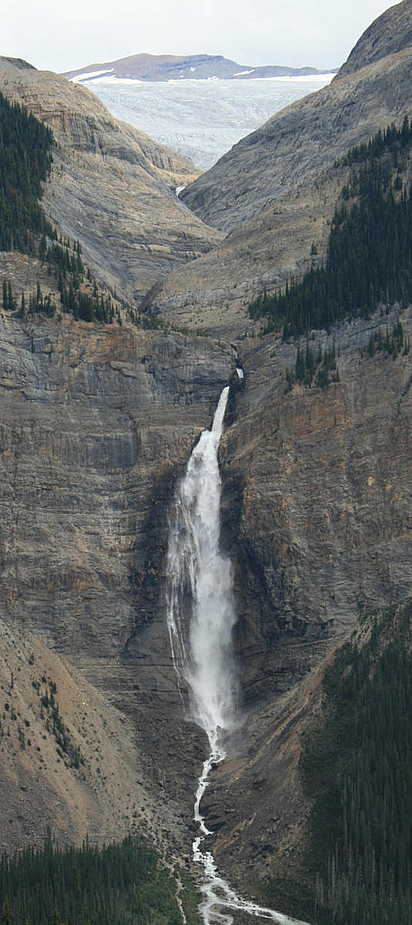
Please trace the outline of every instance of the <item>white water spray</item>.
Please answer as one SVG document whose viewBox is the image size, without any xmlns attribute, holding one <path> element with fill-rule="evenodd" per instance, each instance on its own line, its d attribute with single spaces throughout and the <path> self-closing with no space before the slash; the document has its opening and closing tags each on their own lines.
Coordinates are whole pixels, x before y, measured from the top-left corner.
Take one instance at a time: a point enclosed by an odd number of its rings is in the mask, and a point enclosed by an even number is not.
<svg viewBox="0 0 412 925">
<path fill-rule="evenodd" d="M 222 736 L 235 722 L 237 684 L 231 638 L 236 617 L 235 612 L 230 561 L 219 551 L 221 483 L 218 464 L 218 452 L 229 391 L 227 386 L 221 394 L 211 429 L 203 432 L 189 459 L 185 475 L 177 488 L 173 520 L 169 533 L 167 572 L 167 617 L 173 659 L 176 670 L 189 687 L 193 717 L 208 735 L 210 751 L 199 779 L 193 816 L 199 827 L 200 833 L 193 843 L 193 859 L 203 867 L 202 892 L 204 896 L 200 909 L 205 925 L 218 921 L 230 925 L 234 919 L 218 909 L 237 910 L 252 916 L 270 919 L 279 925 L 304 925 L 281 914 L 240 898 L 218 874 L 212 854 L 201 849 L 205 838 L 211 834 L 199 809 L 211 769 L 227 757 Z"/>
<path fill-rule="evenodd" d="M 168 623 L 175 664 L 189 686 L 194 717 L 210 736 L 218 727 L 227 728 L 233 720 L 235 710 L 236 688 L 231 638 L 235 618 L 230 561 L 222 555 L 219 549 L 221 484 L 217 456 L 229 390 L 227 386 L 222 393 L 215 414 L 212 428 L 203 432 L 191 455 L 185 475 L 178 488 L 175 504 L 174 521 L 169 534 L 168 565 Z"/>
</svg>

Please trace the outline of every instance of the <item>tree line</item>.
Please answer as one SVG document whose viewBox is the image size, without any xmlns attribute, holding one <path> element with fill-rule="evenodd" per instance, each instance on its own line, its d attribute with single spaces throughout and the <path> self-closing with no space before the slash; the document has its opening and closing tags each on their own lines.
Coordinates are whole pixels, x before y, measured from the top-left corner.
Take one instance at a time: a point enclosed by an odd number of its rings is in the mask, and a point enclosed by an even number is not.
<svg viewBox="0 0 412 925">
<path fill-rule="evenodd" d="M 47 178 L 51 169 L 53 136 L 51 130 L 17 104 L 11 103 L 0 93 L 0 250 L 18 250 L 25 252 L 30 252 L 30 235 L 44 233 L 49 227 L 39 202 L 42 195 L 42 184 Z"/>
</svg>

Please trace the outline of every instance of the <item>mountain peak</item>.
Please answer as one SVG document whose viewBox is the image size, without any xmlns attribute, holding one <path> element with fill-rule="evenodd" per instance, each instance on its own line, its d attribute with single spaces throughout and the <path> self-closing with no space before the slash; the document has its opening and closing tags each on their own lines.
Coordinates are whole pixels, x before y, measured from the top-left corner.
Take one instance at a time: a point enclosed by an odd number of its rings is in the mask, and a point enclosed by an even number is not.
<svg viewBox="0 0 412 925">
<path fill-rule="evenodd" d="M 345 77 L 389 55 L 397 53 L 412 45 L 412 0 L 402 0 L 404 1 L 391 7 L 373 21 L 361 36 L 351 52 L 347 60 L 340 69 L 335 80 Z"/>
<path fill-rule="evenodd" d="M 23 59 L 6 56 L 0 56 L 0 61 L 9 63 L 15 67 L 20 70 L 36 70 L 36 68 L 28 62 Z"/>
</svg>

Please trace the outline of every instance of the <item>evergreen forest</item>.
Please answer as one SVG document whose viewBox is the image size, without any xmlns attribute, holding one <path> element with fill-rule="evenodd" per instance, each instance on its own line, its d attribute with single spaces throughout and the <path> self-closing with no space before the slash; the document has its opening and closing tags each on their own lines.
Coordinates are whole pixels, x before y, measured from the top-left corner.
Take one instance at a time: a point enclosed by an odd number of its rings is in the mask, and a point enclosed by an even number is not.
<svg viewBox="0 0 412 925">
<path fill-rule="evenodd" d="M 0 92 L 0 250 L 18 250 L 28 254 L 32 251 L 32 235 L 42 234 L 50 230 L 39 202 L 42 195 L 42 183 L 46 180 L 51 168 L 53 139 L 51 130 L 17 104 L 11 104 Z"/>
<path fill-rule="evenodd" d="M 266 318 L 264 332 L 282 330 L 285 339 L 320 328 L 330 329 L 331 325 L 345 319 L 370 316 L 380 305 L 389 306 L 398 303 L 402 308 L 412 302 L 412 188 L 406 177 L 406 168 L 412 142 L 412 127 L 406 117 L 400 130 L 391 125 L 385 132 L 379 132 L 369 143 L 353 148 L 337 166 L 350 166 L 350 180 L 344 187 L 332 221 L 324 266 L 313 266 L 301 280 L 288 282 L 284 292 L 270 295 L 265 292 L 249 305 L 249 314 L 253 319 Z"/>
<path fill-rule="evenodd" d="M 0 920 L 3 925 L 96 925 L 180 925 L 181 918 L 176 898 L 177 885 L 173 876 L 161 864 L 155 850 L 142 839 L 129 836 L 120 844 L 107 845 L 100 850 L 85 843 L 81 849 L 70 848 L 63 851 L 54 846 L 50 836 L 41 849 L 28 849 L 11 858 L 4 855 L 0 863 Z"/>
<path fill-rule="evenodd" d="M 304 877 L 312 897 L 312 921 L 318 925 L 409 925 L 412 919 L 412 601 L 364 619 L 361 627 L 338 652 L 324 676 L 322 718 L 316 721 L 305 737 L 301 761 L 302 779 L 305 791 L 313 800 Z"/>
</svg>

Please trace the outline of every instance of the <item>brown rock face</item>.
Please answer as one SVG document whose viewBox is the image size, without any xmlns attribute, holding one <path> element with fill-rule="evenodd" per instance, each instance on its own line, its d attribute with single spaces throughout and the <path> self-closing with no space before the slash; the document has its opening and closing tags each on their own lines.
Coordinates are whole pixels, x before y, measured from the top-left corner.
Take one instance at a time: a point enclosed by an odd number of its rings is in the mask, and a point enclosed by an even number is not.
<svg viewBox="0 0 412 925">
<path fill-rule="evenodd" d="M 312 650 L 318 655 L 320 643 L 331 636 L 341 635 L 365 609 L 388 605 L 411 594 L 410 526 L 412 470 L 411 463 L 411 369 L 409 353 L 402 353 L 394 360 L 383 351 L 370 358 L 366 350 L 372 333 L 394 326 L 396 316 L 376 315 L 371 323 L 358 321 L 343 326 L 330 335 L 315 333 L 312 346 L 315 351 L 336 345 L 339 382 L 330 384 L 326 389 L 295 386 L 288 392 L 284 371 L 294 369 L 297 347 L 279 344 L 271 337 L 267 346 L 243 352 L 248 384 L 237 400 L 237 417 L 224 439 L 224 468 L 229 526 L 239 495 L 242 499 L 233 541 L 238 588 L 239 646 L 244 664 L 242 678 L 252 677 L 251 664 L 256 668 L 249 695 L 255 697 L 260 684 L 263 691 L 271 692 L 289 682 L 289 657 L 293 673 L 306 663 Z M 410 309 L 402 315 L 406 340 L 410 335 L 412 314 Z M 264 640 L 259 669 L 259 645 Z"/>
<path fill-rule="evenodd" d="M 138 300 L 156 280 L 181 263 L 201 255 L 221 239 L 221 235 L 208 228 L 178 201 L 175 189 L 193 179 L 198 173 L 188 160 L 172 152 L 126 124 L 116 121 L 90 91 L 54 74 L 16 65 L 8 59 L 0 58 L 0 90 L 9 98 L 22 104 L 51 127 L 57 142 L 51 179 L 46 185 L 43 203 L 48 217 L 65 236 L 80 240 L 85 260 L 97 279 L 131 302 Z"/>
</svg>

